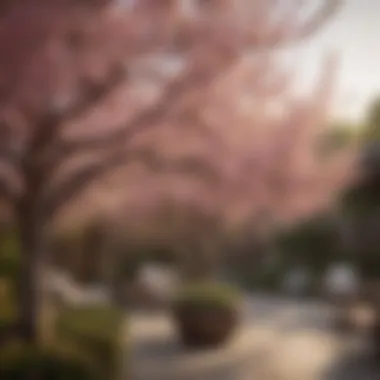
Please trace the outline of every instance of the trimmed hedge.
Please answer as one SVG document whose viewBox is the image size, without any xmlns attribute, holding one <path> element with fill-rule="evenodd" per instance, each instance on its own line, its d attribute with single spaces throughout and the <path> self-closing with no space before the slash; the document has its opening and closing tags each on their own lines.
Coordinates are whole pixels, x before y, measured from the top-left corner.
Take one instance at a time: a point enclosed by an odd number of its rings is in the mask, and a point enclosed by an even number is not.
<svg viewBox="0 0 380 380">
<path fill-rule="evenodd" d="M 26 372 L 18 372 L 15 367 L 26 368 L 30 366 L 36 366 L 47 373 L 46 379 L 68 380 L 83 379 L 95 379 L 99 377 L 89 377 L 85 374 L 94 371 L 100 375 L 99 379 L 113 379 L 118 372 L 121 365 L 121 355 L 123 351 L 121 338 L 123 338 L 122 330 L 125 318 L 122 311 L 106 307 L 95 306 L 91 307 L 86 306 L 79 308 L 68 308 L 57 314 L 52 330 L 52 339 L 48 339 L 48 344 L 38 348 L 29 349 L 21 346 L 11 346 L 10 355 L 4 355 L 0 352 L 1 358 L 0 379 L 10 379 L 14 380 L 23 379 Z M 7 348 L 3 352 L 9 351 L 8 346 L 14 337 L 14 329 L 17 318 L 17 310 L 12 293 L 9 286 L 8 291 L 3 291 L 0 295 L 0 343 Z M 62 367 L 62 374 L 73 374 L 67 377 L 49 377 L 51 372 Z M 92 363 L 90 367 L 81 363 L 83 355 Z M 48 354 L 50 347 L 53 346 L 52 355 Z M 77 377 L 76 373 L 84 373 Z M 76 351 L 81 353 L 78 358 Z M 12 373 L 11 377 L 4 376 Z M 45 376 L 40 379 L 45 380 Z"/>
<path fill-rule="evenodd" d="M 77 379 L 86 380 L 113 380 L 118 373 L 121 364 L 123 329 L 125 317 L 123 311 L 104 306 L 89 306 L 66 308 L 58 312 L 54 318 L 52 329 L 52 338 L 37 347 L 27 347 L 14 341 L 13 328 L 18 317 L 18 312 L 14 293 L 19 271 L 19 251 L 17 241 L 12 234 L 0 236 L 0 340 L 3 344 L 0 350 L 0 379 L 19 380 L 27 378 L 27 374 L 34 368 L 41 372 L 40 380 L 73 380 Z M 40 320 L 45 324 L 42 315 Z"/>
<path fill-rule="evenodd" d="M 121 368 L 122 363 L 123 343 L 124 335 L 125 315 L 121 310 L 100 306 L 86 306 L 87 307 L 68 308 L 60 313 L 56 322 L 56 329 L 57 339 L 68 343 L 87 353 L 99 366 L 99 371 L 108 379 L 114 378 Z"/>
<path fill-rule="evenodd" d="M 23 380 L 28 378 L 32 373 L 36 373 L 39 380 L 100 380 L 104 379 L 100 375 L 95 365 L 79 351 L 68 348 L 60 347 L 48 347 L 44 348 L 38 347 L 29 347 L 17 342 L 7 345 L 2 348 L 0 352 L 0 378 L 3 380 Z"/>
<path fill-rule="evenodd" d="M 9 281 L 0 278 L 0 343 L 4 340 L 8 338 L 12 331 L 14 326 L 17 319 L 15 300 L 12 293 L 12 287 Z"/>
<path fill-rule="evenodd" d="M 4 347 L 4 353 L 11 352 L 5 355 L 0 351 L 1 358 L 0 363 L 0 379 L 20 380 L 25 378 L 23 374 L 27 373 L 27 369 L 23 370 L 32 366 L 39 368 L 47 376 L 40 379 L 74 380 L 82 377 L 82 380 L 91 379 L 114 379 L 121 369 L 123 349 L 122 345 L 124 320 L 124 315 L 121 311 L 99 307 L 68 309 L 58 314 L 52 338 L 48 344 L 38 348 L 28 348 L 18 345 L 9 345 L 16 320 L 15 308 L 11 304 L 11 299 L 0 304 L 1 311 L 0 316 L 0 341 Z M 67 375 L 67 377 L 49 375 L 57 369 L 62 367 L 62 373 Z M 100 377 L 89 377 L 94 372 Z M 21 368 L 19 373 L 17 367 Z"/>
<path fill-rule="evenodd" d="M 20 256 L 19 254 L 20 250 L 19 243 L 16 236 L 11 233 L 4 233 L 0 235 L 0 278 L 9 280 L 13 282 L 17 280 L 19 272 L 20 262 Z"/>
</svg>

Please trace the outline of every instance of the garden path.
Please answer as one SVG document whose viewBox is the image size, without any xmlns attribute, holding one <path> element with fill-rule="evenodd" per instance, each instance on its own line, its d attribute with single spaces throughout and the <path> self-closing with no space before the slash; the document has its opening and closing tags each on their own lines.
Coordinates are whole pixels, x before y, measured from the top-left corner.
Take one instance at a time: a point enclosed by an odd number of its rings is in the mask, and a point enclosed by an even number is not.
<svg viewBox="0 0 380 380">
<path fill-rule="evenodd" d="M 263 296 L 252 296 L 246 299 L 243 322 L 232 343 L 225 348 L 207 352 L 190 352 L 181 347 L 176 339 L 170 319 L 165 314 L 147 315 L 133 315 L 131 319 L 132 351 L 132 380 L 234 380 L 375 380 L 380 378 L 380 373 L 375 370 L 369 361 L 370 355 L 365 355 L 362 338 L 358 335 L 341 337 L 330 327 L 332 312 L 327 306 L 317 302 L 299 301 Z"/>
</svg>

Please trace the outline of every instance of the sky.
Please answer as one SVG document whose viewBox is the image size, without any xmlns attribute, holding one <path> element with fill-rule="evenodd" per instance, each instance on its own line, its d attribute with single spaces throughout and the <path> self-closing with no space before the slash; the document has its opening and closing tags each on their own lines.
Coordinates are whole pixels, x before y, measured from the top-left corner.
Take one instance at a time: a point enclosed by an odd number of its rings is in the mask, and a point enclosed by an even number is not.
<svg viewBox="0 0 380 380">
<path fill-rule="evenodd" d="M 336 99 L 334 107 L 334 116 L 356 120 L 361 118 L 370 100 L 380 92 L 380 0 L 346 0 L 344 6 L 340 11 L 319 34 L 306 42 L 297 52 L 297 61 L 300 66 L 299 78 L 301 85 L 310 85 L 316 77 L 324 52 L 336 49 L 340 55 L 340 63 Z"/>
</svg>

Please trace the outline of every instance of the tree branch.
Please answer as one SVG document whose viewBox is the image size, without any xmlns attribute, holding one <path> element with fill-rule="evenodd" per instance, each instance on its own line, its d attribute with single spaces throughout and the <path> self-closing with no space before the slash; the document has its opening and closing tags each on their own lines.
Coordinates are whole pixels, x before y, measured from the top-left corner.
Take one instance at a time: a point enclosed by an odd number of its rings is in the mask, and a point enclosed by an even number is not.
<svg viewBox="0 0 380 380">
<path fill-rule="evenodd" d="M 79 117 L 102 101 L 127 77 L 124 62 L 121 62 L 113 67 L 105 81 L 100 84 L 88 82 L 83 84 L 84 90 L 80 100 L 72 107 L 68 109 L 65 107 L 53 109 L 46 113 L 37 124 L 36 131 L 30 144 L 29 152 L 40 156 L 44 156 L 44 150 L 48 149 L 58 143 L 62 126 L 71 121 Z"/>
<path fill-rule="evenodd" d="M 6 203 L 10 203 L 12 204 L 16 202 L 17 198 L 19 195 L 17 191 L 16 190 L 7 179 L 3 178 L 0 177 L 0 199 L 5 201 Z"/>
<path fill-rule="evenodd" d="M 108 148 L 113 150 L 124 149 L 128 149 L 128 143 L 135 137 L 154 128 L 168 116 L 172 110 L 176 108 L 183 96 L 199 86 L 207 87 L 218 74 L 213 72 L 205 82 L 204 75 L 200 76 L 198 70 L 192 70 L 185 78 L 181 76 L 169 84 L 158 102 L 152 107 L 136 115 L 133 119 L 117 128 L 113 131 L 106 134 L 95 136 L 85 136 L 79 139 L 62 141 L 57 140 L 55 144 L 46 144 L 45 146 L 48 151 L 45 151 L 44 158 L 40 160 L 41 170 L 54 171 L 61 162 L 79 153 L 95 153 Z M 201 131 L 217 149 L 224 150 L 224 142 L 220 135 L 214 130 L 209 128 L 199 115 L 187 111 L 184 115 L 178 114 L 173 117 L 178 120 L 178 124 L 188 125 L 192 128 L 196 128 Z"/>
<path fill-rule="evenodd" d="M 343 4 L 345 0 L 325 0 L 316 12 L 305 21 L 303 23 L 299 29 L 299 33 L 295 36 L 299 40 L 304 39 L 309 37 L 313 34 L 327 22 L 328 22 L 331 17 L 336 14 L 336 13 Z"/>
<path fill-rule="evenodd" d="M 11 166 L 12 166 L 19 160 L 19 156 L 16 151 L 13 151 L 9 149 L 1 149 L 0 152 L 0 160 L 1 164 L 5 164 Z"/>
<path fill-rule="evenodd" d="M 116 65 L 107 80 L 101 85 L 87 84 L 81 101 L 69 112 L 58 113 L 55 118 L 48 115 L 41 123 L 39 127 L 40 133 L 36 138 L 35 151 L 40 154 L 45 146 L 51 151 L 53 157 L 47 157 L 51 154 L 45 154 L 46 160 L 56 166 L 59 162 L 80 151 L 89 150 L 103 149 L 108 145 L 114 149 L 113 145 L 119 146 L 129 141 L 137 135 L 152 128 L 162 121 L 177 107 L 183 96 L 195 89 L 201 92 L 222 73 L 236 62 L 240 57 L 232 47 L 222 45 L 214 47 L 215 51 L 211 55 L 213 63 L 211 71 L 209 64 L 202 60 L 191 67 L 188 73 L 180 76 L 168 85 L 164 93 L 156 105 L 138 115 L 106 136 L 86 136 L 76 140 L 58 141 L 58 126 L 76 118 L 106 96 L 119 84 L 126 74 L 123 64 Z M 306 38 L 310 35 L 337 10 L 343 0 L 325 1 L 318 11 L 311 16 L 298 27 L 296 35 L 289 37 L 289 41 L 295 42 L 300 39 Z M 284 36 L 283 30 L 275 32 L 272 37 L 262 43 L 273 48 L 280 35 Z M 253 45 L 261 45 L 256 40 Z M 215 60 L 219 54 L 221 59 Z M 216 139 L 216 133 L 211 137 Z"/>
<path fill-rule="evenodd" d="M 299 12 L 300 3 L 294 0 L 289 13 L 285 12 L 285 16 L 283 20 L 279 21 L 277 26 L 274 26 L 269 33 L 269 35 L 261 35 L 254 32 L 250 39 L 251 49 L 272 49 L 278 46 L 285 47 L 290 45 L 299 43 L 308 38 L 316 32 L 335 15 L 344 2 L 344 0 L 324 0 L 317 10 L 305 20 L 296 25 L 291 26 L 290 21 L 294 18 L 294 14 Z M 295 33 L 288 33 L 292 28 Z"/>
<path fill-rule="evenodd" d="M 95 149 L 102 149 L 107 145 L 111 146 L 123 142 L 128 142 L 137 135 L 156 126 L 161 121 L 162 121 L 169 112 L 178 102 L 182 95 L 188 92 L 189 88 L 196 86 L 195 83 L 189 83 L 191 80 L 191 75 L 188 80 L 179 79 L 168 85 L 166 90 L 159 101 L 154 106 L 138 115 L 124 125 L 112 132 L 106 135 L 94 136 L 86 136 L 81 139 L 63 142 L 61 147 L 57 147 L 57 156 L 69 155 L 79 151 Z"/>
<path fill-rule="evenodd" d="M 67 202 L 81 191 L 89 186 L 103 175 L 107 174 L 111 171 L 123 166 L 132 161 L 142 162 L 144 164 L 154 172 L 166 172 L 181 173 L 195 176 L 206 179 L 213 183 L 218 183 L 221 179 L 217 170 L 200 158 L 194 157 L 185 158 L 173 163 L 171 159 L 166 160 L 159 157 L 156 153 L 146 149 L 140 149 L 142 150 L 130 151 L 123 150 L 112 155 L 105 159 L 101 160 L 78 171 L 62 182 L 50 189 L 47 189 L 40 199 L 40 211 L 45 219 L 48 220 Z"/>
<path fill-rule="evenodd" d="M 198 67 L 194 64 L 187 74 L 181 75 L 170 84 L 168 84 L 164 93 L 155 106 L 139 114 L 134 118 L 106 136 L 102 135 L 90 137 L 86 136 L 81 139 L 62 142 L 57 144 L 54 149 L 55 155 L 54 161 L 58 161 L 65 156 L 73 154 L 79 151 L 88 150 L 101 149 L 108 145 L 118 144 L 122 141 L 129 141 L 138 134 L 153 127 L 159 122 L 163 120 L 178 104 L 184 95 L 188 95 L 191 90 L 196 89 L 200 92 L 207 87 L 221 74 L 239 60 L 240 56 L 232 49 L 228 54 L 229 48 L 219 46 L 215 50 L 222 49 L 223 53 L 219 52 L 222 56 L 221 60 L 213 60 L 213 63 L 218 62 L 211 71 L 209 67 Z M 337 11 L 343 0 L 330 0 L 324 2 L 321 8 L 301 24 L 296 34 L 289 38 L 289 42 L 295 42 L 308 37 L 312 34 Z M 268 40 L 263 44 L 273 48 L 279 37 L 276 32 L 272 39 Z M 111 77 L 110 83 L 106 84 L 103 90 L 98 89 L 94 94 L 104 95 L 105 90 L 116 83 Z M 85 109 L 93 104 L 94 100 L 90 96 L 84 101 Z M 119 70 L 115 70 L 114 78 L 118 78 L 121 72 L 120 68 Z M 68 119 L 72 119 L 76 113 L 70 114 Z M 80 112 L 84 106 L 78 106 Z"/>
</svg>

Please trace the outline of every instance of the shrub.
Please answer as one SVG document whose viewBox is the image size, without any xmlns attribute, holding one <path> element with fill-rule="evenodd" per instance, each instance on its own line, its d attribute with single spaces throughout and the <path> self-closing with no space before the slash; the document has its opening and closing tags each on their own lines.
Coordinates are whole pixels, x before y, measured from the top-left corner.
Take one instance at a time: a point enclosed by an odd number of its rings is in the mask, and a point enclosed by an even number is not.
<svg viewBox="0 0 380 380">
<path fill-rule="evenodd" d="M 224 344 L 230 337 L 234 331 L 238 321 L 238 303 L 239 299 L 238 292 L 234 289 L 226 285 L 210 284 L 194 284 L 183 289 L 173 301 L 173 307 L 174 317 L 179 330 L 182 342 L 187 346 L 192 347 L 212 347 Z"/>
<path fill-rule="evenodd" d="M 4 280 L 0 280 L 0 339 L 0 343 L 8 339 L 8 337 L 12 335 L 13 330 L 15 326 L 17 315 L 16 310 L 15 299 L 12 291 L 12 287 L 9 281 Z"/>
<path fill-rule="evenodd" d="M 8 232 L 0 235 L 0 278 L 3 278 L 14 281 L 17 279 L 19 271 L 19 264 L 20 260 L 19 251 L 19 243 L 16 236 L 12 233 Z"/>
<path fill-rule="evenodd" d="M 6 254 L 8 255 L 3 254 L 5 255 L 0 256 L 0 278 L 3 278 L 14 281 L 17 279 L 19 270 L 19 262 L 17 257 L 10 255 Z"/>
<path fill-rule="evenodd" d="M 76 308 L 68 308 L 62 311 L 59 315 L 56 322 L 56 327 L 57 339 L 65 341 L 85 352 L 98 363 L 100 371 L 106 379 L 111 379 L 116 375 L 120 368 L 121 363 L 122 347 L 124 335 L 123 330 L 125 318 L 124 314 L 121 310 L 109 308 L 104 306 L 87 306 Z"/>
<path fill-rule="evenodd" d="M 270 291 L 268 292 L 280 290 L 281 286 L 281 280 L 283 280 L 284 274 L 282 271 L 268 271 L 260 274 L 255 280 L 254 287 L 264 291 Z"/>
<path fill-rule="evenodd" d="M 197 283 L 183 287 L 175 297 L 172 304 L 176 307 L 191 307 L 193 306 L 198 307 L 200 306 L 210 308 L 229 308 L 237 305 L 239 298 L 239 293 L 237 289 L 227 285 L 215 283 Z"/>
<path fill-rule="evenodd" d="M 20 343 L 12 343 L 4 346 L 0 352 L 0 378 L 3 380 L 23 380 L 29 378 L 30 374 L 34 372 L 38 375 L 38 380 L 103 380 L 96 368 L 89 359 L 84 357 L 79 351 L 61 347 L 46 347 L 46 348 L 26 346 Z"/>
</svg>

